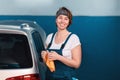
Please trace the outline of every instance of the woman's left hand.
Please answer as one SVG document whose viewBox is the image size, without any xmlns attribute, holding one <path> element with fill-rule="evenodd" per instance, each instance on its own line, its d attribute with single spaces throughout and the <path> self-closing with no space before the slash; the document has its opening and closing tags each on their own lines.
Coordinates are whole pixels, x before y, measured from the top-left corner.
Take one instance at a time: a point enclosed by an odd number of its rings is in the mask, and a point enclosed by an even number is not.
<svg viewBox="0 0 120 80">
<path fill-rule="evenodd" d="M 51 60 L 58 60 L 60 56 L 57 52 L 53 51 L 50 51 L 48 55 L 48 59 Z"/>
</svg>

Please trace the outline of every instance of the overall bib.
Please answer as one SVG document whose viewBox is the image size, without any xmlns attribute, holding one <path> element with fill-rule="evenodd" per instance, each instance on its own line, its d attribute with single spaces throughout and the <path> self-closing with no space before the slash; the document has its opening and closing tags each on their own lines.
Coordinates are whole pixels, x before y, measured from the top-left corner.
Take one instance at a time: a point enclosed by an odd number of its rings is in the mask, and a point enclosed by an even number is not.
<svg viewBox="0 0 120 80">
<path fill-rule="evenodd" d="M 73 80 L 72 77 L 76 77 L 76 75 L 75 68 L 74 68 L 67 66 L 61 62 L 57 60 L 54 61 L 55 67 L 55 71 L 54 72 L 50 72 L 50 71 L 51 70 L 47 69 L 46 77 L 47 75 L 46 80 Z M 69 35 L 63 44 L 62 44 L 60 49 L 49 49 L 53 41 L 54 35 L 56 34 L 53 34 L 51 40 L 51 41 L 48 46 L 47 50 L 50 51 L 55 51 L 59 54 L 62 55 L 62 50 L 63 50 L 65 45 L 67 42 L 69 38 L 72 34 L 69 34 Z"/>
</svg>

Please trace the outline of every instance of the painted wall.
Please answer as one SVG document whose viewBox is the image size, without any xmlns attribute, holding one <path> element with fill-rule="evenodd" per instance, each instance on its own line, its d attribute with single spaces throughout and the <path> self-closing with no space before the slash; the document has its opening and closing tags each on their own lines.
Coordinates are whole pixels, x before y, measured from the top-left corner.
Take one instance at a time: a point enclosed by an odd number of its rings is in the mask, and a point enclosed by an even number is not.
<svg viewBox="0 0 120 80">
<path fill-rule="evenodd" d="M 77 70 L 78 74 L 80 80 L 120 80 L 120 57 L 120 8 L 120 1 L 118 0 L 69 0 L 66 1 L 62 0 L 43 0 L 45 1 L 39 0 L 33 0 L 35 1 L 29 0 L 9 0 L 11 1 L 5 0 L 0 0 L 0 20 L 29 20 L 36 21 L 46 32 L 48 34 L 56 31 L 55 20 L 55 14 L 59 7 L 64 6 L 65 6 L 71 10 L 73 14 L 73 23 L 70 27 L 69 30 L 74 33 L 78 35 L 81 41 L 82 45 L 82 63 L 79 69 Z"/>
<path fill-rule="evenodd" d="M 54 16 L 59 7 L 64 6 L 70 9 L 72 12 L 74 16 L 82 15 L 83 16 L 110 16 L 108 15 L 113 16 L 120 15 L 120 0 L 0 0 L 0 15 L 9 15 L 7 14 L 12 15 L 46 15 L 50 16 L 50 15 Z"/>
</svg>

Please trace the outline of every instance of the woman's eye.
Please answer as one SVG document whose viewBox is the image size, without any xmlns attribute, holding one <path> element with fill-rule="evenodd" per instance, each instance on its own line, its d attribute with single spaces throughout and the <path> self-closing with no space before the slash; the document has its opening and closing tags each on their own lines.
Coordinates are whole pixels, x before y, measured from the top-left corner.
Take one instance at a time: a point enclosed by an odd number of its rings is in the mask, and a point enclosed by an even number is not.
<svg viewBox="0 0 120 80">
<path fill-rule="evenodd" d="M 68 20 L 68 18 L 65 18 L 65 20 Z"/>
<path fill-rule="evenodd" d="M 59 19 L 62 19 L 62 17 L 59 17 Z"/>
</svg>

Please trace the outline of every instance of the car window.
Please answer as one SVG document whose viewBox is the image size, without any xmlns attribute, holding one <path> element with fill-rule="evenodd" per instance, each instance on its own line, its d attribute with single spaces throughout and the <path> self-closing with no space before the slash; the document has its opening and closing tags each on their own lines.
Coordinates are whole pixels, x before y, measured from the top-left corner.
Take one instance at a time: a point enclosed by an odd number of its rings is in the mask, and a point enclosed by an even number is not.
<svg viewBox="0 0 120 80">
<path fill-rule="evenodd" d="M 40 35 L 39 32 L 35 31 L 32 33 L 32 35 L 35 45 L 37 52 L 37 53 L 39 56 L 39 60 L 42 61 L 41 55 L 40 54 L 43 49 L 44 51 L 44 45 Z"/>
<path fill-rule="evenodd" d="M 27 37 L 25 35 L 17 34 L 0 34 L 0 69 L 14 69 L 19 68 L 17 69 L 22 68 L 28 68 L 32 67 L 32 61 L 30 49 Z"/>
</svg>

